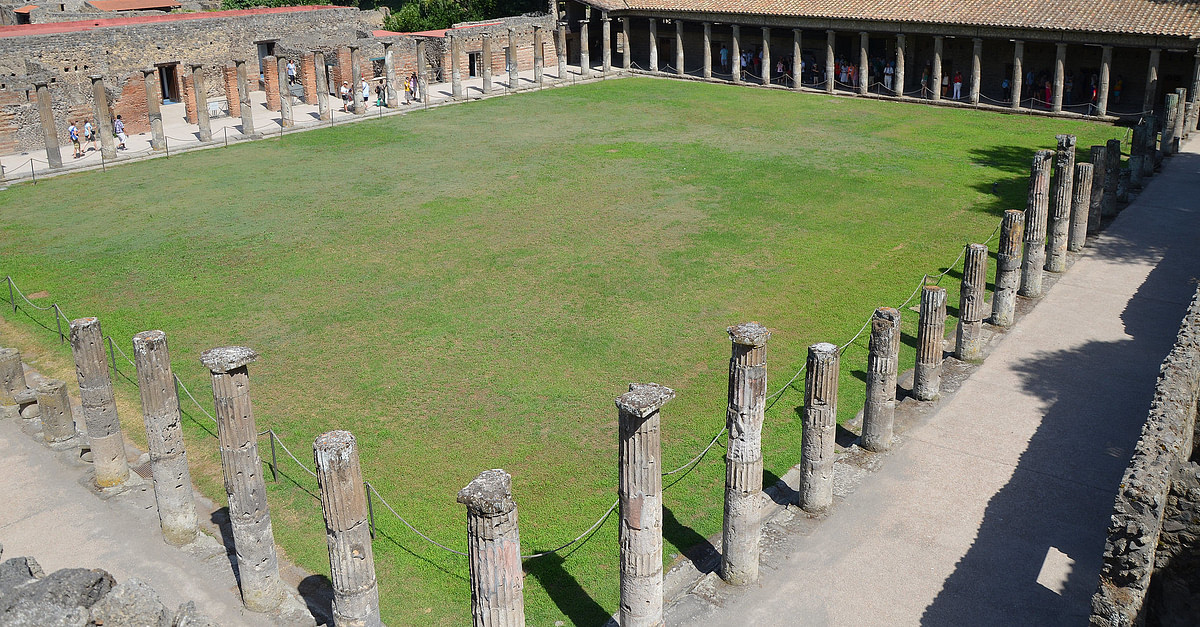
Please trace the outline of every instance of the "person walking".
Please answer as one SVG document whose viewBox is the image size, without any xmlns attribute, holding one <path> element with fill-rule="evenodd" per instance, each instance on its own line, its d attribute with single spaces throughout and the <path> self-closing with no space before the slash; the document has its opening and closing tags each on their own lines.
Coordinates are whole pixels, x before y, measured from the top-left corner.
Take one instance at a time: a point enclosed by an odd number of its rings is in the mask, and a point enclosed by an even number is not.
<svg viewBox="0 0 1200 627">
<path fill-rule="evenodd" d="M 294 61 L 289 60 L 287 64 L 286 69 L 287 77 L 289 85 L 295 84 L 296 80 L 296 67 Z"/>
<path fill-rule="evenodd" d="M 118 140 L 118 144 L 117 148 L 121 150 L 125 150 L 127 137 L 125 133 L 124 124 L 121 115 L 117 115 L 114 124 L 114 134 Z"/>
<path fill-rule="evenodd" d="M 96 141 L 96 135 L 95 130 L 90 120 L 86 120 L 84 127 L 84 138 L 90 144 L 89 150 L 93 151 L 97 150 Z"/>
<path fill-rule="evenodd" d="M 74 151 L 74 158 L 79 158 L 83 156 L 83 152 L 80 141 L 79 130 L 73 120 L 69 125 L 68 132 Z"/>
</svg>

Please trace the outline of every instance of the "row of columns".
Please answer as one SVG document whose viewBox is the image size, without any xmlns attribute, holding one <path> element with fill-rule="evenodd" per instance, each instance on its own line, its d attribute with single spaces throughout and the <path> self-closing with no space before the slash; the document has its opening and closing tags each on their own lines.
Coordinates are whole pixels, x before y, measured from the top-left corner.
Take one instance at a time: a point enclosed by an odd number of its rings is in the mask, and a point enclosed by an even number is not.
<svg viewBox="0 0 1200 627">
<path fill-rule="evenodd" d="M 451 88 L 452 96 L 456 101 L 465 98 L 465 91 L 463 87 L 461 69 L 463 53 L 461 39 L 452 31 L 448 31 L 445 36 L 450 40 Z M 482 93 L 490 94 L 493 88 L 492 78 L 493 41 L 490 33 L 483 33 L 481 37 Z M 519 91 L 519 71 L 516 52 L 517 48 L 517 32 L 515 28 L 507 28 L 508 48 L 512 53 L 512 60 L 508 68 L 508 91 Z M 534 24 L 533 29 L 534 73 L 534 82 L 539 87 L 544 86 L 544 59 L 542 51 L 542 27 Z M 559 50 L 559 77 L 565 76 L 565 53 L 560 45 Z M 419 76 L 425 77 L 424 50 L 418 50 Z M 604 56 L 605 72 L 610 72 L 610 58 L 607 49 Z M 590 66 L 585 62 L 581 71 L 584 78 L 590 77 Z M 605 37 L 608 37 L 607 17 L 605 23 Z M 581 53 L 587 58 L 586 46 Z"/>
</svg>

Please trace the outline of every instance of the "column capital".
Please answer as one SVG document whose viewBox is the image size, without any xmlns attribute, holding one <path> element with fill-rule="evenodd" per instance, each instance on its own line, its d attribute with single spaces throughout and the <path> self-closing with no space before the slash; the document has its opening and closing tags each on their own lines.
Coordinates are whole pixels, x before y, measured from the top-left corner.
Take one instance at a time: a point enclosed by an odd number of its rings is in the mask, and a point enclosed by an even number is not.
<svg viewBox="0 0 1200 627">
<path fill-rule="evenodd" d="M 481 33 L 481 38 L 484 39 L 490 39 L 491 35 L 490 33 L 484 32 L 485 33 Z M 537 27 L 535 26 L 535 28 L 539 28 Z"/>
<path fill-rule="evenodd" d="M 230 60 L 235 64 L 243 64 L 247 61 L 246 60 L 241 58 L 235 58 Z M 146 71 L 154 71 L 152 70 L 143 70 Z"/>
<path fill-rule="evenodd" d="M 345 47 L 351 51 L 351 52 L 355 51 L 359 49 L 359 45 L 348 45 Z M 451 36 L 451 33 L 449 31 L 445 34 L 448 36 Z"/>
<path fill-rule="evenodd" d="M 103 76 L 99 74 L 91 74 L 88 78 L 94 82 L 103 80 Z M 192 65 L 193 69 L 197 67 L 202 67 L 199 65 Z"/>
<path fill-rule="evenodd" d="M 934 40 L 936 41 L 940 41 L 944 40 L 945 36 L 941 35 L 934 35 Z"/>
<path fill-rule="evenodd" d="M 976 37 L 972 39 L 973 43 L 977 44 L 981 44 L 983 40 L 982 38 Z"/>
<path fill-rule="evenodd" d="M 157 68 L 145 68 L 140 70 L 145 77 L 157 71 Z M 239 61 L 235 59 L 234 62 L 235 64 L 240 62 L 244 64 L 244 60 Z"/>
<path fill-rule="evenodd" d="M 44 80 L 37 80 L 32 82 L 36 88 L 48 88 L 48 81 Z"/>
<path fill-rule="evenodd" d="M 1102 50 L 1106 50 L 1110 51 L 1113 49 L 1113 45 L 1103 45 L 1101 46 Z M 1200 56 L 1200 50 L 1198 50 L 1196 55 Z"/>
<path fill-rule="evenodd" d="M 866 31 L 859 31 L 859 35 L 862 36 L 869 36 L 869 33 Z"/>
<path fill-rule="evenodd" d="M 391 46 L 395 43 L 394 42 L 386 41 L 381 41 L 383 47 L 384 47 L 385 51 Z"/>
<path fill-rule="evenodd" d="M 1063 42 L 1062 42 L 1054 44 L 1056 45 L 1056 51 L 1065 51 L 1066 48 L 1068 44 Z"/>
<path fill-rule="evenodd" d="M 836 34 L 837 31 L 836 31 L 832 29 L 826 29 L 826 31 L 825 31 L 828 35 L 832 35 Z"/>
</svg>

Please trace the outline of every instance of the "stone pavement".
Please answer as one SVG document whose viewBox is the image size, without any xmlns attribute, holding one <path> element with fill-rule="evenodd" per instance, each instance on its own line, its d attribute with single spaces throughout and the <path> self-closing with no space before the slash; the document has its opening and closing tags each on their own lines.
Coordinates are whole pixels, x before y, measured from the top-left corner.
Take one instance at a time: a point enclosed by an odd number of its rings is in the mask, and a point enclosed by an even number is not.
<svg viewBox="0 0 1200 627">
<path fill-rule="evenodd" d="M 817 523 L 785 537 L 766 554 L 761 581 L 740 591 L 711 581 L 668 608 L 667 624 L 757 625 L 1086 625 L 1117 487 L 1145 420 L 1160 364 L 1169 351 L 1200 274 L 1200 141 L 1193 140 L 1171 159 L 1136 200 L 1102 233 L 1032 311 L 1002 338 L 989 357 L 927 421 L 913 428 L 856 490 Z"/>
</svg>

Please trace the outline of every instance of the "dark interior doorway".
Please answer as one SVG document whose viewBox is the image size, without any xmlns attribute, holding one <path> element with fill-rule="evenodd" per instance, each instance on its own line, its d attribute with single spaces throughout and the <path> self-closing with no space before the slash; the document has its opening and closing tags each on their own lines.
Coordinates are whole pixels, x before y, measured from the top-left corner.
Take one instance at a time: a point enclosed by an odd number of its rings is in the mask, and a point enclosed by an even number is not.
<svg viewBox="0 0 1200 627">
<path fill-rule="evenodd" d="M 164 105 L 180 101 L 179 92 L 179 87 L 178 64 L 165 64 L 158 66 L 159 74 L 160 88 Z"/>
</svg>

